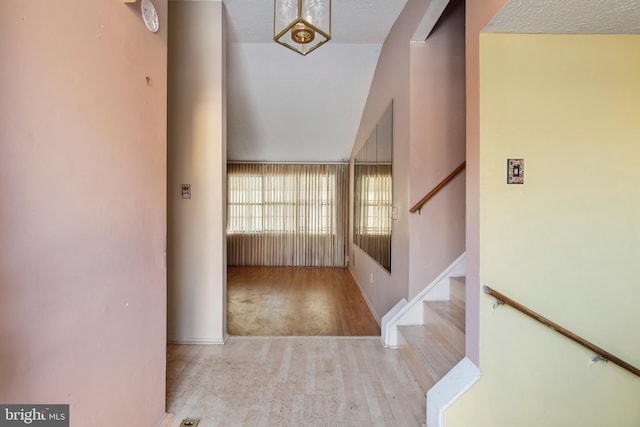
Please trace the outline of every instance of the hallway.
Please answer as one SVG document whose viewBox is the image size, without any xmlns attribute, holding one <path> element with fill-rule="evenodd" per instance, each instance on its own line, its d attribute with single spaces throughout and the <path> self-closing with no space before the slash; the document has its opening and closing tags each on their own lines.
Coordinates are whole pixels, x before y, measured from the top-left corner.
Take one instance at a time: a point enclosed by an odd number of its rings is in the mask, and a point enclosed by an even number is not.
<svg viewBox="0 0 640 427">
<path fill-rule="evenodd" d="M 248 336 L 380 336 L 380 329 L 363 298 L 361 292 L 347 268 L 264 267 L 229 267 L 227 279 L 227 328 L 229 335 Z"/>
</svg>

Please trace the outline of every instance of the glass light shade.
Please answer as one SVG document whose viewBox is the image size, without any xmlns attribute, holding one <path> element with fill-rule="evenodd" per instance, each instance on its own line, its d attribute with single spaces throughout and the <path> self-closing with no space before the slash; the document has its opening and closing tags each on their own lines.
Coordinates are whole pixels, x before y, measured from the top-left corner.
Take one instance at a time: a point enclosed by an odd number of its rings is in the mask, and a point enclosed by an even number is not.
<svg viewBox="0 0 640 427">
<path fill-rule="evenodd" d="M 316 49 L 331 39 L 331 0 L 274 0 L 274 41 L 304 56 Z"/>
</svg>

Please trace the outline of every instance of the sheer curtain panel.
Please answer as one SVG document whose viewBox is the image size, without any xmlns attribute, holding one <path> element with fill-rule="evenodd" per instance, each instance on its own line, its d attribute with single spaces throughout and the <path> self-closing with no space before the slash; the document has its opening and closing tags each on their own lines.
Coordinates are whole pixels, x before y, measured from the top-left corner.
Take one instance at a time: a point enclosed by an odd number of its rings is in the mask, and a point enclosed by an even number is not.
<svg viewBox="0 0 640 427">
<path fill-rule="evenodd" d="M 346 265 L 346 243 L 348 215 L 348 164 L 235 164 L 228 164 L 228 222 L 227 229 L 228 265 L 305 266 L 333 266 L 342 267 Z"/>
</svg>

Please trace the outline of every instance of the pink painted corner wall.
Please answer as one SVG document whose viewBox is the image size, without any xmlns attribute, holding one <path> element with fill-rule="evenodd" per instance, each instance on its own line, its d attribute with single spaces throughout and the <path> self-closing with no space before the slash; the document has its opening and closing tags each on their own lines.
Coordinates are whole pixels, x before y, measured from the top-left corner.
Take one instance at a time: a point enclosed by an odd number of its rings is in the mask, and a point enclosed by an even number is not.
<svg viewBox="0 0 640 427">
<path fill-rule="evenodd" d="M 350 243 L 349 258 L 349 268 L 354 276 L 378 318 L 380 318 L 400 300 L 408 297 L 409 241 L 408 212 L 409 208 L 409 153 L 410 131 L 410 39 L 414 32 L 428 5 L 428 1 L 422 0 L 407 3 L 390 32 L 382 48 L 352 152 L 351 161 L 373 130 L 393 99 L 394 105 L 393 134 L 393 204 L 398 210 L 398 219 L 393 221 L 391 265 L 391 275 L 354 244 Z M 351 211 L 349 223 L 353 223 Z"/>
<path fill-rule="evenodd" d="M 480 209 L 480 174 L 479 157 L 480 149 L 479 86 L 479 37 L 482 30 L 496 13 L 506 4 L 508 0 L 466 0 L 466 103 L 467 109 L 466 126 L 467 142 L 466 153 L 467 157 L 466 178 L 467 215 L 466 222 L 466 246 L 467 254 L 466 261 L 467 275 L 466 284 L 467 288 L 466 303 L 466 356 L 475 363 L 479 365 L 479 317 L 480 285 L 479 281 Z"/>
<path fill-rule="evenodd" d="M 165 394 L 166 288 L 164 257 L 166 217 L 166 104 L 167 0 L 154 0 L 162 27 L 158 33 L 148 32 L 141 19 L 139 3 L 128 5 L 118 0 L 60 1 L 23 0 L 0 2 L 0 201 L 0 403 L 70 403 L 71 426 L 155 425 L 164 414 Z"/>
<path fill-rule="evenodd" d="M 465 9 L 463 1 L 452 1 L 441 18 L 439 23 L 425 42 L 415 42 L 411 44 L 411 75 L 410 200 L 412 205 L 421 199 L 465 159 Z M 465 251 L 465 180 L 463 172 L 444 188 L 424 206 L 420 215 L 409 214 L 410 250 L 409 299 L 421 291 Z"/>
</svg>

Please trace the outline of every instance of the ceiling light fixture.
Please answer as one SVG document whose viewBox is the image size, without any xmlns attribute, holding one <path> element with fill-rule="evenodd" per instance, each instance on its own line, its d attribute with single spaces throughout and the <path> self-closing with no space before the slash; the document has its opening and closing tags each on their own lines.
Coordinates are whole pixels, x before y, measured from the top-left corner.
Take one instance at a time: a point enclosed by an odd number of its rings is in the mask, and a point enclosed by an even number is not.
<svg viewBox="0 0 640 427">
<path fill-rule="evenodd" d="M 304 56 L 313 51 L 331 39 L 331 0 L 274 0 L 274 41 Z"/>
</svg>

